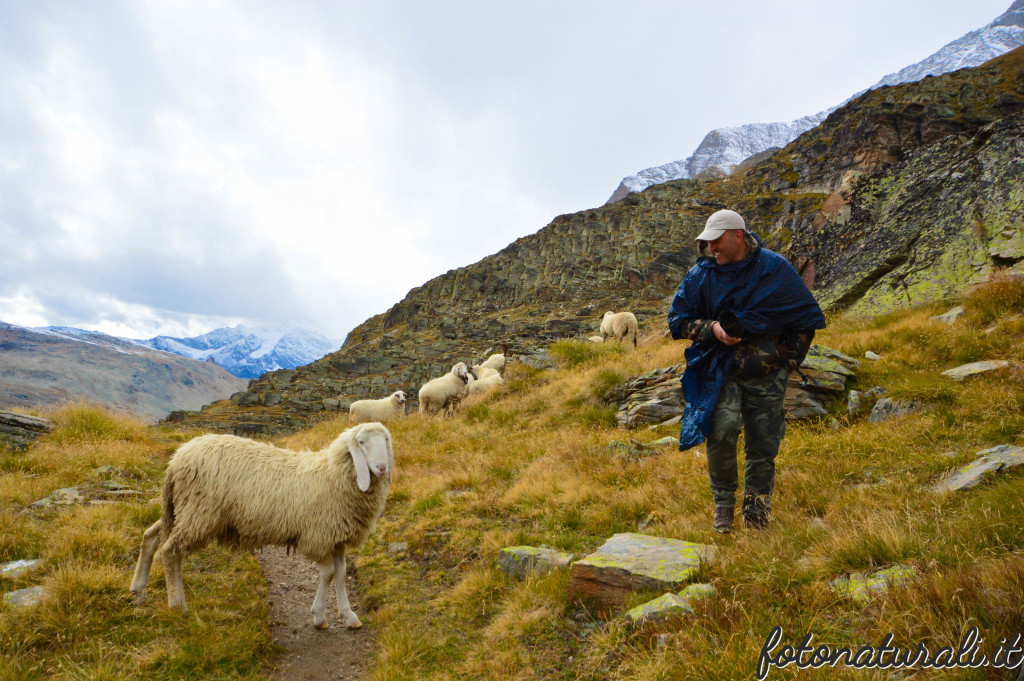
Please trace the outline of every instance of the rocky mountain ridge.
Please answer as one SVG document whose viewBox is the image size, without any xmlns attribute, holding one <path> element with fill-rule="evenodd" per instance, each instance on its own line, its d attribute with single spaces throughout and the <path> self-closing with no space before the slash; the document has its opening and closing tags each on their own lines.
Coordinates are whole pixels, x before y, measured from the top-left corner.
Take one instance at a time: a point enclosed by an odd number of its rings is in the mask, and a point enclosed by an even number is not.
<svg viewBox="0 0 1024 681">
<path fill-rule="evenodd" d="M 697 178 L 703 173 L 719 176 L 727 175 L 746 159 L 774 147 L 784 147 L 803 133 L 818 125 L 839 106 L 789 122 L 757 123 L 717 129 L 708 133 L 693 153 L 685 159 L 645 169 L 623 179 L 609 199 L 608 203 L 619 201 L 630 193 L 640 191 L 652 185 L 678 179 Z M 853 95 L 844 105 L 868 91 L 883 87 L 912 82 L 964 68 L 977 66 L 1024 44 L 1024 0 L 1016 0 L 1006 12 L 982 28 L 972 31 L 949 43 L 927 58 L 884 77 L 869 89 Z"/>
<path fill-rule="evenodd" d="M 295 429 L 339 410 L 355 398 L 383 396 L 398 388 L 413 396 L 424 381 L 447 370 L 454 362 L 479 360 L 500 342 L 524 359 L 555 338 L 592 336 L 605 310 L 633 309 L 644 332 L 662 332 L 668 301 L 695 258 L 692 241 L 711 212 L 726 207 L 738 210 L 771 248 L 789 257 L 826 308 L 869 311 L 943 297 L 1003 269 L 1024 269 L 1024 182 L 1024 48 L 981 66 L 863 94 L 785 147 L 726 179 L 678 180 L 651 187 L 614 204 L 555 218 L 548 226 L 475 264 L 453 270 L 412 290 L 401 302 L 352 330 L 341 350 L 294 371 L 275 371 L 251 382 L 247 390 L 197 412 L 171 415 L 172 422 L 256 435 Z"/>
</svg>

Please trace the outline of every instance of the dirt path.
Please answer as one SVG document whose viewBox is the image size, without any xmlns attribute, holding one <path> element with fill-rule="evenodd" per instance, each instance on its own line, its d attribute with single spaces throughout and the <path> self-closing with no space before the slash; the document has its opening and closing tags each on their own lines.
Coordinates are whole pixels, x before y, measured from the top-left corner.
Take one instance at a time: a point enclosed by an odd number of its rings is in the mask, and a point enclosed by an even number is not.
<svg viewBox="0 0 1024 681">
<path fill-rule="evenodd" d="M 335 679 L 364 680 L 369 678 L 370 665 L 375 649 L 375 632 L 372 625 L 363 620 L 363 628 L 356 630 L 346 629 L 337 617 L 333 583 L 325 612 L 330 615 L 328 629 L 316 630 L 312 625 L 311 607 L 319 580 L 317 566 L 301 555 L 287 556 L 284 549 L 279 547 L 267 547 L 257 554 L 269 586 L 272 634 L 276 643 L 286 650 L 272 662 L 270 674 L 276 681 L 295 681 Z M 348 593 L 353 609 L 361 615 L 361 599 L 355 589 L 350 568 L 348 582 Z"/>
</svg>

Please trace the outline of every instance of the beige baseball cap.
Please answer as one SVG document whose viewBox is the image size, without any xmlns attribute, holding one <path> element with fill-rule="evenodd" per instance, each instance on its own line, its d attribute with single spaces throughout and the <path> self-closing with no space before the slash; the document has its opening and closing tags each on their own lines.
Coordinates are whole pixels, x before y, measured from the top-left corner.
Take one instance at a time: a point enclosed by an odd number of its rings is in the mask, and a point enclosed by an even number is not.
<svg viewBox="0 0 1024 681">
<path fill-rule="evenodd" d="M 726 231 L 733 230 L 745 230 L 745 221 L 737 212 L 730 210 L 724 209 L 716 212 L 709 217 L 706 223 L 704 231 L 695 239 L 699 241 L 711 241 L 716 239 L 723 235 Z"/>
</svg>

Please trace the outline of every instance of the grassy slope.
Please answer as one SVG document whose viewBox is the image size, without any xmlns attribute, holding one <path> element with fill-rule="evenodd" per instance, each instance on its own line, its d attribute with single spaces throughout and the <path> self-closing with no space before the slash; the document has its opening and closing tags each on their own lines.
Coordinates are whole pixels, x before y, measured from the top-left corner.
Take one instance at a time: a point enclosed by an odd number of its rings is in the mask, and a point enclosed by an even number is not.
<svg viewBox="0 0 1024 681">
<path fill-rule="evenodd" d="M 987 641 L 1024 629 L 1024 475 L 1006 473 L 969 492 L 938 498 L 922 492 L 922 485 L 991 444 L 1024 443 L 1024 378 L 1019 369 L 996 372 L 956 384 L 939 376 L 940 370 L 978 359 L 1024 360 L 1024 302 L 1024 284 L 1003 281 L 968 298 L 968 316 L 952 327 L 927 319 L 946 308 L 934 306 L 872 319 L 836 319 L 818 340 L 857 357 L 875 350 L 884 360 L 863 363 L 855 387 L 887 386 L 892 396 L 923 399 L 929 410 L 875 426 L 839 411 L 839 431 L 815 421 L 790 424 L 778 464 L 776 522 L 766 534 L 743 531 L 722 538 L 710 532 L 710 497 L 702 448 L 628 462 L 605 451 L 607 441 L 626 437 L 597 396 L 626 376 L 679 361 L 685 344 L 655 340 L 630 353 L 611 347 L 562 344 L 560 353 L 576 364 L 551 373 L 512 368 L 504 391 L 464 405 L 458 417 L 444 422 L 413 416 L 393 424 L 398 470 L 392 498 L 373 538 L 355 557 L 367 618 L 382 632 L 375 679 L 607 679 L 742 678 L 751 676 L 763 641 L 774 625 L 783 625 L 789 644 L 813 631 L 816 643 L 860 647 L 894 632 L 897 644 L 954 645 L 965 628 L 976 624 Z M 53 489 L 87 479 L 93 467 L 111 462 L 129 471 L 154 497 L 162 464 L 181 436 L 129 428 L 126 435 L 84 438 L 58 434 L 25 455 L 0 458 L 0 559 L 45 556 L 48 570 L 12 586 L 43 582 L 57 597 L 24 615 L 0 606 L 0 656 L 14 663 L 0 670 L 0 678 L 26 678 L 235 677 L 256 675 L 269 652 L 265 605 L 251 595 L 263 590 L 255 559 L 212 549 L 191 558 L 184 574 L 193 612 L 183 617 L 165 610 L 162 569 L 154 569 L 152 604 L 136 610 L 126 592 L 141 531 L 159 513 L 155 505 L 127 504 L 73 509 L 38 518 L 19 515 L 20 508 Z M 646 533 L 720 545 L 722 559 L 703 575 L 716 585 L 720 597 L 698 604 L 696 616 L 674 624 L 632 630 L 619 620 L 597 620 L 567 601 L 564 573 L 515 583 L 493 568 L 495 554 L 505 545 L 542 543 L 578 553 L 592 550 L 614 532 L 633 531 L 646 519 Z M 921 570 L 919 579 L 863 606 L 833 594 L 826 582 L 846 572 L 910 560 Z M 323 446 L 343 426 L 325 422 L 281 441 L 294 448 Z M 825 669 L 799 678 L 871 678 L 870 673 Z M 950 672 L 949 678 L 988 678 L 983 670 Z M 644 440 L 675 433 L 664 430 L 630 433 Z M 390 553 L 388 543 L 408 541 L 409 554 Z M 792 678 L 794 669 L 773 670 L 770 678 Z"/>
</svg>

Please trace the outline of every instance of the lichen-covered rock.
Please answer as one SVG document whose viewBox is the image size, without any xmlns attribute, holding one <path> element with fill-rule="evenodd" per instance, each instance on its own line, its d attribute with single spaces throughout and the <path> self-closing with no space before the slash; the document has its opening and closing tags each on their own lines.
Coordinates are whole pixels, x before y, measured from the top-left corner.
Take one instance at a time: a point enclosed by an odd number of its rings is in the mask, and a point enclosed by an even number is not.
<svg viewBox="0 0 1024 681">
<path fill-rule="evenodd" d="M 0 578 L 15 579 L 23 576 L 27 574 L 41 569 L 43 565 L 42 561 L 38 559 L 27 560 L 23 559 L 0 564 Z"/>
<path fill-rule="evenodd" d="M 1002 445 L 977 452 L 978 458 L 969 464 L 950 472 L 930 488 L 933 492 L 938 493 L 957 491 L 975 486 L 984 479 L 998 472 L 1010 470 L 1024 465 L 1024 447 L 1008 445 Z"/>
<path fill-rule="evenodd" d="M 553 570 L 568 567 L 573 558 L 572 554 L 556 550 L 550 547 L 515 546 L 501 549 L 496 560 L 497 565 L 502 572 L 517 579 L 523 580 L 532 575 L 544 574 Z"/>
<path fill-rule="evenodd" d="M 661 596 L 629 610 L 626 614 L 626 619 L 635 625 L 643 624 L 655 620 L 661 621 L 667 619 L 693 613 L 693 609 L 688 600 L 674 593 L 666 593 Z"/>
<path fill-rule="evenodd" d="M 891 398 L 881 398 L 875 403 L 869 416 L 869 422 L 877 424 L 890 419 L 908 415 L 921 411 L 924 405 L 919 401 L 915 400 L 895 400 Z"/>
<path fill-rule="evenodd" d="M 41 585 L 5 593 L 3 597 L 4 602 L 16 608 L 26 607 L 30 607 L 39 603 L 48 595 L 45 589 Z"/>
<path fill-rule="evenodd" d="M 856 416 L 860 411 L 862 404 L 862 392 L 855 390 L 850 390 L 847 396 L 847 408 L 848 414 L 852 417 Z"/>
<path fill-rule="evenodd" d="M 990 360 L 965 364 L 958 367 L 941 372 L 942 376 L 949 378 L 955 381 L 962 381 L 966 378 L 986 372 L 1008 367 L 1011 364 L 1005 360 Z"/>
<path fill-rule="evenodd" d="M 830 583 L 834 591 L 842 595 L 847 596 L 862 604 L 868 602 L 873 596 L 886 590 L 892 585 L 904 582 L 914 577 L 918 573 L 912 565 L 897 565 L 871 573 L 853 572 L 848 577 L 836 578 Z"/>
<path fill-rule="evenodd" d="M 693 578 L 703 563 L 712 560 L 715 554 L 714 546 L 631 533 L 623 533 L 612 536 L 595 552 L 572 564 L 570 569 L 569 598 L 593 602 L 603 607 L 622 607 L 631 592 L 641 590 L 675 590 Z"/>
</svg>

